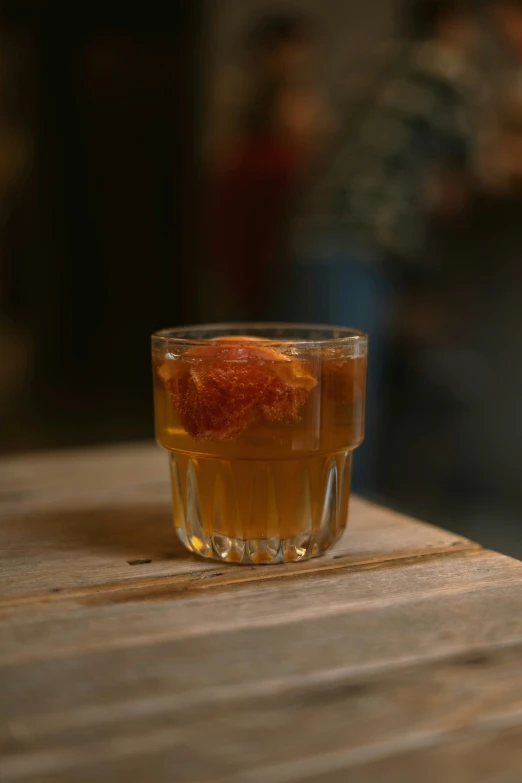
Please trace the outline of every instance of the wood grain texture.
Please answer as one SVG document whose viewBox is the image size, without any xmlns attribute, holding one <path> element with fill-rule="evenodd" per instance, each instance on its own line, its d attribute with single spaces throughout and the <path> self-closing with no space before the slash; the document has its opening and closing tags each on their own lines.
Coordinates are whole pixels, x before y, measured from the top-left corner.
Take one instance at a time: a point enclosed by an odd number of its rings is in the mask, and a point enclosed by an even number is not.
<svg viewBox="0 0 522 783">
<path fill-rule="evenodd" d="M 522 763 L 522 564 L 454 535 L 357 499 L 352 502 L 350 529 L 336 548 L 323 558 L 305 563 L 270 567 L 236 567 L 204 562 L 183 552 L 172 533 L 166 456 L 150 444 L 21 458 L 0 464 L 0 780 L 48 783 L 137 782 L 193 783 L 284 783 L 288 781 L 426 783 L 517 783 Z"/>
</svg>

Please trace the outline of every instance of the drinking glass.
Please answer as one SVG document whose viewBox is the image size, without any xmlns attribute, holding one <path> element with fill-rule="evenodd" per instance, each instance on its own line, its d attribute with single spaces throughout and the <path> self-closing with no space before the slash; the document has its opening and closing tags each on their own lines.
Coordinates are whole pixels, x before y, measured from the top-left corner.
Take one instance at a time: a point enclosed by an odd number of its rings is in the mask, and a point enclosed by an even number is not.
<svg viewBox="0 0 522 783">
<path fill-rule="evenodd" d="M 156 439 L 169 455 L 172 486 L 174 527 L 183 544 L 194 553 L 223 562 L 266 564 L 302 560 L 322 554 L 339 539 L 348 521 L 352 451 L 363 441 L 367 363 L 367 335 L 353 329 L 328 326 L 281 324 L 222 324 L 163 330 L 152 336 Z"/>
</svg>

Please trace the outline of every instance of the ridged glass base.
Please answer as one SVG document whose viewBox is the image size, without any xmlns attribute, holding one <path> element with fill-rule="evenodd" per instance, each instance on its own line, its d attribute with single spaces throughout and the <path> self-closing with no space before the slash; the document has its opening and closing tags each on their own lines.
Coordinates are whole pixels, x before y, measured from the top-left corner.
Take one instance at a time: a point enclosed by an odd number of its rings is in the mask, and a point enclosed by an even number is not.
<svg viewBox="0 0 522 783">
<path fill-rule="evenodd" d="M 170 453 L 175 528 L 180 539 L 188 549 L 204 557 L 223 562 L 250 564 L 264 564 L 300 561 L 322 554 L 338 540 L 347 524 L 350 488 L 351 452 L 285 460 L 256 461 L 252 460 L 221 460 L 216 458 L 196 457 L 174 452 Z"/>
</svg>

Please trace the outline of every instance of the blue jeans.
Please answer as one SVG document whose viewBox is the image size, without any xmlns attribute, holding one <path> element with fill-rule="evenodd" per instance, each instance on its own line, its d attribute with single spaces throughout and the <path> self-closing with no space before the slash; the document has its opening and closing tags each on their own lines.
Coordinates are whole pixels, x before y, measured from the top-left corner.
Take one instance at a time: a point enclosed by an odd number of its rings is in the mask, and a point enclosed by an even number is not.
<svg viewBox="0 0 522 783">
<path fill-rule="evenodd" d="M 354 491 L 370 494 L 376 490 L 376 466 L 381 436 L 382 409 L 384 398 L 384 381 L 392 338 L 396 299 L 396 292 L 386 259 L 363 257 L 355 252 L 324 257 L 320 260 L 302 259 L 293 264 L 283 289 L 275 315 L 284 320 L 349 326 L 366 332 L 369 336 L 369 351 L 366 432 L 365 440 L 354 456 L 352 486 Z"/>
</svg>

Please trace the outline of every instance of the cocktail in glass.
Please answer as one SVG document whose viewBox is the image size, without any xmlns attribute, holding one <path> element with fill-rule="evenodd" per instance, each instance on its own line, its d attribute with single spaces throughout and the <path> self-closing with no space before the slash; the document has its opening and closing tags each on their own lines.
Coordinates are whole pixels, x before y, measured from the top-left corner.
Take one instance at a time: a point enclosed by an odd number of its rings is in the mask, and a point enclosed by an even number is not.
<svg viewBox="0 0 522 783">
<path fill-rule="evenodd" d="M 156 438 L 169 453 L 175 530 L 186 547 L 197 554 L 220 561 L 256 564 L 303 560 L 323 553 L 338 540 L 347 524 L 352 452 L 363 441 L 367 361 L 367 335 L 352 329 L 318 326 L 279 324 L 231 324 L 164 330 L 152 336 Z"/>
</svg>

